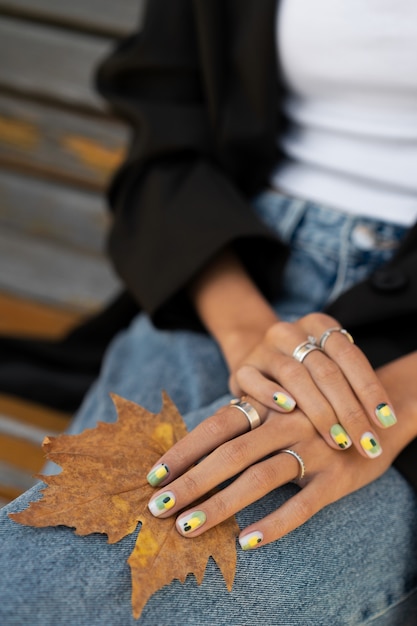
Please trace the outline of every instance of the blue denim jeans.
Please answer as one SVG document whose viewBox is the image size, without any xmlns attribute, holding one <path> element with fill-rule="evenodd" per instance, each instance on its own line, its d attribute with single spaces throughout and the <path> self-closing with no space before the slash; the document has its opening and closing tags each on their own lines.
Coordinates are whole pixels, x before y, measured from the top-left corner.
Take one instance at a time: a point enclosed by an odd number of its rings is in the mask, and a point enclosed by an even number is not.
<svg viewBox="0 0 417 626">
<path fill-rule="evenodd" d="M 8 512 L 24 509 L 29 501 L 39 497 L 39 485 L 0 511 L 0 625 L 5 626 L 127 626 L 139 623 L 144 626 L 189 626 L 193 625 L 226 626 L 262 625 L 269 626 L 405 626 L 417 623 L 417 498 L 412 488 L 395 469 L 390 469 L 378 480 L 322 510 L 301 527 L 276 542 L 251 552 L 238 551 L 237 574 L 232 592 L 228 593 L 216 564 L 210 559 L 201 587 L 190 574 L 184 585 L 176 581 L 157 592 L 148 602 L 138 623 L 132 617 L 130 600 L 131 582 L 127 561 L 139 530 L 112 546 L 99 534 L 79 538 L 67 527 L 36 529 L 19 526 L 7 517 Z M 111 390 L 156 411 L 160 409 L 162 388 L 168 391 L 191 429 L 229 399 L 227 368 L 215 343 L 207 336 L 190 331 L 157 331 L 145 315 L 140 315 L 110 345 L 100 375 L 71 424 L 71 433 L 79 432 L 101 420 L 113 421 L 116 415 L 108 395 Z M 275 310 L 287 320 L 321 308 L 330 300 L 388 259 L 404 234 L 402 227 L 351 216 L 308 202 L 293 199 L 267 191 L 254 200 L 255 211 L 291 245 L 292 252 L 284 278 L 283 290 Z M 289 483 L 236 515 L 241 529 L 273 511 L 294 493 L 297 487 Z"/>
</svg>

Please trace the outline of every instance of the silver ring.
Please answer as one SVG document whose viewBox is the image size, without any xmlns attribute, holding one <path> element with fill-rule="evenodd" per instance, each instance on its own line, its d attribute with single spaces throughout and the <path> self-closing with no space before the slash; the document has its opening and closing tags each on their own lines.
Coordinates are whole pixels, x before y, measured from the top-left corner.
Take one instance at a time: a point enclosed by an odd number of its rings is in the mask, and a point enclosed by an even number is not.
<svg viewBox="0 0 417 626">
<path fill-rule="evenodd" d="M 261 425 L 261 419 L 256 409 L 249 403 L 241 399 L 234 399 L 230 401 L 230 405 L 240 410 L 246 417 L 248 421 L 250 426 L 250 430 L 254 429 Z"/>
<path fill-rule="evenodd" d="M 333 332 L 338 332 L 344 335 L 352 345 L 354 342 L 354 340 L 352 336 L 346 329 L 339 327 L 334 327 L 327 329 L 321 336 L 319 342 L 319 346 L 323 351 L 326 342 L 330 336 Z"/>
<path fill-rule="evenodd" d="M 321 352 L 321 347 L 316 345 L 309 340 L 307 340 L 298 345 L 294 350 L 291 356 L 302 364 L 303 361 L 309 353 L 315 350 L 320 350 Z"/>
<path fill-rule="evenodd" d="M 284 453 L 289 454 L 295 458 L 298 462 L 300 467 L 300 472 L 296 479 L 293 479 L 298 481 L 300 480 L 304 477 L 305 473 L 305 466 L 304 462 L 302 458 L 298 453 L 291 449 L 283 449 L 278 452 L 280 453 Z"/>
</svg>

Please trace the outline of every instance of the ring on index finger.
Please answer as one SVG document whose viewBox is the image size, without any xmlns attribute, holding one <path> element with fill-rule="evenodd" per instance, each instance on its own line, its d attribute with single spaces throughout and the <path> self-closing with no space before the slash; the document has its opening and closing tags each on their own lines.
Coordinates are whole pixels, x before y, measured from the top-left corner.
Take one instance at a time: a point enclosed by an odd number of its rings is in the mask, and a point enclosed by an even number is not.
<svg viewBox="0 0 417 626">
<path fill-rule="evenodd" d="M 254 429 L 261 425 L 261 419 L 257 411 L 250 403 L 246 401 L 242 399 L 234 399 L 230 401 L 230 406 L 234 407 L 240 410 L 246 417 L 248 421 L 250 426 L 250 430 Z"/>
</svg>

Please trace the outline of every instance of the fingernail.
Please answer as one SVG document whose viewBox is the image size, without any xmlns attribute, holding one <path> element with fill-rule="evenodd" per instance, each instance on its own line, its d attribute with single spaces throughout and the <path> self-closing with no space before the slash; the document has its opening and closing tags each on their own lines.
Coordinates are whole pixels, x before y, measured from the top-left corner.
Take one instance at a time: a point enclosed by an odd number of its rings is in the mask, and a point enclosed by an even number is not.
<svg viewBox="0 0 417 626">
<path fill-rule="evenodd" d="M 177 526 L 181 533 L 185 535 L 195 530 L 203 525 L 206 521 L 206 514 L 202 511 L 194 511 L 189 514 L 182 517 L 178 518 L 177 522 Z"/>
<path fill-rule="evenodd" d="M 342 449 L 348 448 L 352 445 L 352 441 L 344 429 L 340 424 L 334 424 L 330 430 L 330 434 L 334 442 Z"/>
<path fill-rule="evenodd" d="M 157 465 L 148 473 L 147 478 L 148 481 L 151 486 L 158 486 L 169 474 L 169 470 L 167 466 L 161 463 Z"/>
<path fill-rule="evenodd" d="M 173 508 L 176 502 L 174 494 L 170 490 L 163 493 L 150 500 L 148 507 L 151 513 L 156 517 L 160 516 L 165 512 Z"/>
<path fill-rule="evenodd" d="M 365 432 L 360 439 L 360 443 L 363 449 L 367 455 L 371 458 L 376 458 L 382 453 L 382 449 L 377 439 L 373 433 L 369 432 Z"/>
<path fill-rule="evenodd" d="M 388 404 L 384 403 L 379 403 L 375 410 L 375 413 L 377 418 L 383 427 L 387 428 L 397 423 L 397 419 L 393 410 Z"/>
<path fill-rule="evenodd" d="M 286 411 L 290 411 L 294 409 L 296 402 L 293 398 L 282 392 L 277 392 L 273 394 L 273 399 L 274 401 L 278 406 Z"/>
<path fill-rule="evenodd" d="M 263 538 L 263 534 L 259 531 L 254 531 L 239 538 L 239 542 L 241 547 L 243 551 L 254 549 L 258 544 L 262 542 Z"/>
</svg>

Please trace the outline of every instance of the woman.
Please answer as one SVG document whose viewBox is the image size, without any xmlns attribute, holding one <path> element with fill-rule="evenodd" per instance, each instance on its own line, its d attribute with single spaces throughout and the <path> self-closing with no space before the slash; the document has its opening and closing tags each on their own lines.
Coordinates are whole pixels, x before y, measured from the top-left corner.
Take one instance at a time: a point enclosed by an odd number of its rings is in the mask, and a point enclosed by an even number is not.
<svg viewBox="0 0 417 626">
<path fill-rule="evenodd" d="M 149 473 L 149 480 L 157 489 L 148 507 L 157 516 L 176 515 L 178 531 L 191 539 L 236 512 L 241 531 L 236 583 L 229 595 L 211 563 L 201 588 L 191 580 L 164 588 L 151 599 L 138 622 L 145 624 L 399 624 L 415 623 L 417 566 L 415 531 L 417 521 L 416 498 L 411 482 L 390 466 L 394 462 L 417 485 L 413 451 L 417 428 L 415 374 L 417 361 L 416 294 L 417 190 L 412 165 L 416 163 L 415 104 L 415 23 L 411 2 L 388 2 L 376 12 L 370 3 L 295 0 L 149 2 L 143 32 L 124 41 L 99 70 L 99 89 L 135 129 L 127 160 L 109 192 L 115 219 L 109 249 L 116 269 L 145 312 L 110 346 L 101 375 L 72 424 L 75 433 L 101 419 L 114 419 L 107 392 L 114 391 L 158 411 L 161 389 L 167 389 L 193 431 L 166 454 Z M 129 537 L 110 550 L 101 537 L 77 538 L 68 529 L 33 530 L 9 522 L 4 511 L 1 522 L 3 564 L 17 563 L 8 582 L 1 583 L 3 623 L 130 624 L 129 575 L 124 563 L 136 537 Z M 35 497 L 33 490 L 8 509 L 16 510 Z M 157 506 L 162 493 L 171 500 L 169 511 Z M 220 483 L 223 490 L 209 498 L 206 492 Z"/>
</svg>

